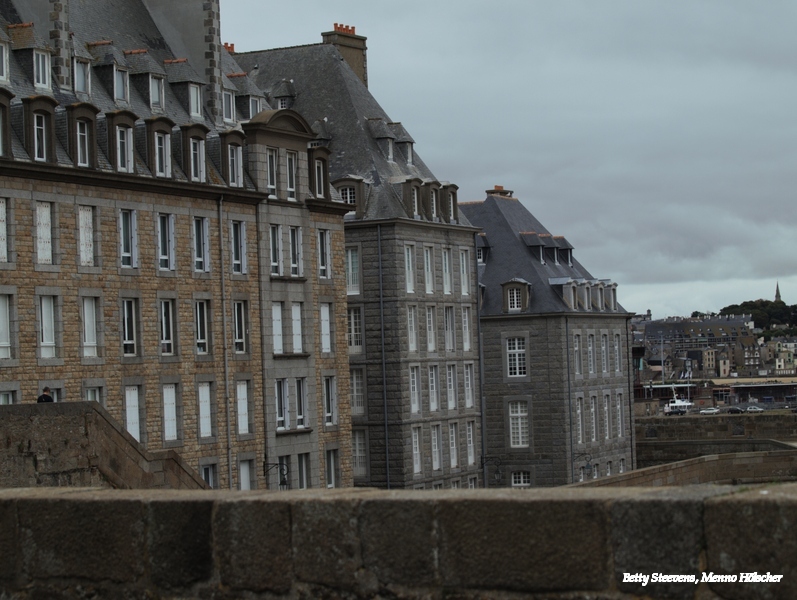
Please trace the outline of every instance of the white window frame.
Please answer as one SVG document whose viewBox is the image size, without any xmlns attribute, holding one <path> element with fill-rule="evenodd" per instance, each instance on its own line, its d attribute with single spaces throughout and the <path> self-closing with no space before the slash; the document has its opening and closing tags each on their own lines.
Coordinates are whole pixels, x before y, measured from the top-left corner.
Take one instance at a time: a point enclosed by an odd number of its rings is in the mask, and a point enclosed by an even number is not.
<svg viewBox="0 0 797 600">
<path fill-rule="evenodd" d="M 292 352 L 298 354 L 303 353 L 303 338 L 302 315 L 302 303 L 297 302 L 293 302 L 291 306 L 292 338 Z"/>
<path fill-rule="evenodd" d="M 42 113 L 36 112 L 34 115 L 34 161 L 45 162 L 47 161 L 48 148 L 47 121 L 48 116 Z"/>
<path fill-rule="evenodd" d="M 417 306 L 407 306 L 408 345 L 408 350 L 411 352 L 416 352 L 418 348 Z"/>
<path fill-rule="evenodd" d="M 444 294 L 449 295 L 451 294 L 452 286 L 451 259 L 451 253 L 450 249 L 443 249 L 442 252 L 443 278 L 443 290 Z"/>
<path fill-rule="evenodd" d="M 247 352 L 247 306 L 245 301 L 233 301 L 233 318 L 234 352 L 237 354 L 243 354 Z"/>
<path fill-rule="evenodd" d="M 608 334 L 601 334 L 601 358 L 602 372 L 607 374 L 608 370 L 608 362 L 609 358 L 608 355 L 609 351 L 608 342 Z"/>
<path fill-rule="evenodd" d="M 574 334 L 573 342 L 574 360 L 574 364 L 575 374 L 579 375 L 582 374 L 583 368 L 582 362 L 581 343 L 581 334 Z"/>
<path fill-rule="evenodd" d="M 510 448 L 525 448 L 529 447 L 529 407 L 527 401 L 512 401 L 508 403 L 510 438 Z"/>
<path fill-rule="evenodd" d="M 276 426 L 277 430 L 285 430 L 290 429 L 290 419 L 289 400 L 288 379 L 275 379 L 275 399 L 276 421 Z"/>
<path fill-rule="evenodd" d="M 590 410 L 591 432 L 591 441 L 597 441 L 597 400 L 596 396 L 590 396 Z"/>
<path fill-rule="evenodd" d="M 416 186 L 412 186 L 412 206 L 413 216 L 419 216 L 419 190 Z"/>
<path fill-rule="evenodd" d="M 615 366 L 615 372 L 622 372 L 622 358 L 621 338 L 620 334 L 614 334 L 614 344 Z"/>
<path fill-rule="evenodd" d="M 9 76 L 9 65 L 8 60 L 9 52 L 8 45 L 4 43 L 0 43 L 0 81 L 7 81 Z"/>
<path fill-rule="evenodd" d="M 136 440 L 140 442 L 140 409 L 139 386 L 125 386 L 125 423 L 127 432 Z"/>
<path fill-rule="evenodd" d="M 468 421 L 466 424 L 466 437 L 467 455 L 468 465 L 472 466 L 476 464 L 475 447 L 475 421 Z"/>
<path fill-rule="evenodd" d="M 577 443 L 581 444 L 584 443 L 583 411 L 583 398 L 577 398 L 576 403 L 576 416 L 577 438 Z"/>
<path fill-rule="evenodd" d="M 9 294 L 0 294 L 0 359 L 9 359 L 12 357 L 11 328 L 11 318 L 12 296 Z"/>
<path fill-rule="evenodd" d="M 617 417 L 617 438 L 624 438 L 624 425 L 623 414 L 624 410 L 623 403 L 622 393 L 617 393 L 616 405 Z"/>
<path fill-rule="evenodd" d="M 80 167 L 90 167 L 89 141 L 89 122 L 84 119 L 81 119 L 76 121 L 76 136 L 77 166 Z"/>
<path fill-rule="evenodd" d="M 157 237 L 158 269 L 162 271 L 174 271 L 176 265 L 175 248 L 176 244 L 175 231 L 175 214 L 158 213 L 157 222 Z"/>
<path fill-rule="evenodd" d="M 321 303 L 320 308 L 320 320 L 321 342 L 321 349 L 322 353 L 331 353 L 331 305 L 328 303 Z"/>
<path fill-rule="evenodd" d="M 98 357 L 98 338 L 97 334 L 98 330 L 97 321 L 99 298 L 87 296 L 82 298 L 82 356 L 87 357 Z"/>
<path fill-rule="evenodd" d="M 37 263 L 43 265 L 53 265 L 53 215 L 54 211 L 52 202 L 44 202 L 36 201 L 36 231 L 37 253 Z"/>
<path fill-rule="evenodd" d="M 124 173 L 134 173 L 134 140 L 132 128 L 125 126 L 116 126 L 116 140 L 117 144 L 116 148 L 117 158 L 117 171 Z"/>
<path fill-rule="evenodd" d="M 447 400 L 447 406 L 448 410 L 453 410 L 457 409 L 458 400 L 457 395 L 457 373 L 456 364 L 448 364 L 446 367 Z"/>
<path fill-rule="evenodd" d="M 436 189 L 430 189 L 430 205 L 431 219 L 436 220 L 438 216 L 438 193 Z"/>
<path fill-rule="evenodd" d="M 193 222 L 193 263 L 195 272 L 210 272 L 209 231 L 209 219 L 205 217 L 194 217 Z"/>
<path fill-rule="evenodd" d="M 412 428 L 412 441 L 413 463 L 413 472 L 415 475 L 422 473 L 422 466 L 421 443 L 422 431 L 420 426 Z"/>
<path fill-rule="evenodd" d="M 352 367 L 350 370 L 350 388 L 351 410 L 352 415 L 365 415 L 364 379 L 364 369 L 360 367 Z"/>
<path fill-rule="evenodd" d="M 420 414 L 420 367 L 416 366 L 411 366 L 409 372 L 409 379 L 411 412 L 414 414 Z"/>
<path fill-rule="evenodd" d="M 506 338 L 507 364 L 507 377 L 524 377 L 527 375 L 526 356 L 526 339 L 523 337 Z"/>
<path fill-rule="evenodd" d="M 520 287 L 511 287 L 507 289 L 507 294 L 508 312 L 520 312 L 522 308 L 521 291 Z"/>
<path fill-rule="evenodd" d="M 283 260 L 282 256 L 283 252 L 282 243 L 282 225 L 271 224 L 270 227 L 270 237 L 269 241 L 270 245 L 270 272 L 272 276 L 282 276 L 283 272 Z"/>
<path fill-rule="evenodd" d="M 165 106 L 164 85 L 164 79 L 150 74 L 150 108 L 153 110 L 163 110 Z"/>
<path fill-rule="evenodd" d="M 237 434 L 244 435 L 252 433 L 250 426 L 249 403 L 249 380 L 236 381 L 236 406 Z"/>
<path fill-rule="evenodd" d="M 197 382 L 197 398 L 199 410 L 199 414 L 198 418 L 199 424 L 199 437 L 202 438 L 212 437 L 211 398 L 211 382 Z"/>
<path fill-rule="evenodd" d="M 594 374 L 596 369 L 595 358 L 595 339 L 594 334 L 588 334 L 588 364 L 589 374 Z"/>
<path fill-rule="evenodd" d="M 283 324 L 282 320 L 283 304 L 282 302 L 272 302 L 272 331 L 273 353 L 276 354 L 284 354 L 283 333 Z"/>
<path fill-rule="evenodd" d="M 363 350 L 363 342 L 362 307 L 349 307 L 347 310 L 347 340 L 349 353 L 360 354 Z"/>
<path fill-rule="evenodd" d="M 441 425 L 437 424 L 431 426 L 432 463 L 432 470 L 441 470 L 442 466 L 442 430 Z"/>
<path fill-rule="evenodd" d="M 323 389 L 324 422 L 326 426 L 332 426 L 338 424 L 337 394 L 335 376 L 325 376 L 322 381 Z"/>
<path fill-rule="evenodd" d="M 175 441 L 178 439 L 177 406 L 177 393 L 175 384 L 164 384 L 162 387 L 163 413 L 163 431 L 164 441 Z"/>
<path fill-rule="evenodd" d="M 444 322 L 445 344 L 445 348 L 446 352 L 454 352 L 456 348 L 455 325 L 455 311 L 453 306 L 446 306 L 444 309 Z"/>
<path fill-rule="evenodd" d="M 51 62 L 49 53 L 41 50 L 34 50 L 34 87 L 42 89 L 50 89 L 51 85 L 50 66 Z"/>
<path fill-rule="evenodd" d="M 405 245 L 405 271 L 406 293 L 414 293 L 415 289 L 415 245 Z"/>
<path fill-rule="evenodd" d="M 87 94 L 87 95 L 91 93 L 91 70 L 90 63 L 82 60 L 74 59 L 73 62 L 74 91 L 77 93 Z M 81 88 L 78 84 L 81 78 L 78 74 L 82 73 L 84 86 Z"/>
<path fill-rule="evenodd" d="M 347 293 L 349 295 L 355 295 L 360 294 L 360 277 L 359 252 L 359 248 L 355 247 L 346 248 L 346 271 Z"/>
<path fill-rule="evenodd" d="M 58 296 L 46 295 L 39 296 L 39 319 L 40 333 L 39 338 L 40 358 L 53 358 L 57 357 L 56 312 L 58 309 Z"/>
<path fill-rule="evenodd" d="M 426 306 L 426 322 L 427 344 L 427 352 L 436 352 L 437 346 L 436 312 L 436 306 Z"/>
<path fill-rule="evenodd" d="M 119 69 L 118 66 L 114 66 L 114 100 L 128 102 L 129 100 L 129 76 L 127 71 L 123 69 Z"/>
<path fill-rule="evenodd" d="M 316 159 L 315 162 L 315 194 L 317 198 L 325 198 L 326 194 L 324 161 Z"/>
<path fill-rule="evenodd" d="M 356 188 L 353 186 L 344 186 L 339 189 L 341 200 L 344 204 L 356 205 Z"/>
<path fill-rule="evenodd" d="M 604 438 L 608 440 L 611 436 L 611 430 L 610 407 L 610 395 L 605 394 L 603 400 L 604 434 Z"/>
<path fill-rule="evenodd" d="M 206 168 L 205 145 L 205 140 L 201 138 L 194 138 L 189 139 L 190 149 L 190 178 L 192 182 L 197 182 L 204 183 L 206 180 Z"/>
<path fill-rule="evenodd" d="M 261 102 L 259 98 L 255 97 L 250 97 L 249 101 L 250 115 L 250 119 L 254 118 L 254 116 L 261 112 Z"/>
<path fill-rule="evenodd" d="M 466 363 L 464 366 L 464 382 L 465 404 L 465 408 L 472 408 L 474 405 L 474 393 L 473 389 L 474 375 L 474 367 L 472 363 Z"/>
<path fill-rule="evenodd" d="M 286 183 L 287 199 L 295 201 L 297 197 L 297 176 L 298 156 L 297 152 L 289 151 L 286 154 Z"/>
<path fill-rule="evenodd" d="M 122 299 L 122 350 L 125 357 L 137 356 L 139 351 L 137 324 L 138 318 L 138 300 L 133 298 Z"/>
<path fill-rule="evenodd" d="M 8 200 L 5 198 L 0 198 L 0 263 L 8 263 L 8 233 L 7 222 L 8 218 L 7 213 L 8 206 L 7 205 Z"/>
<path fill-rule="evenodd" d="M 352 464 L 354 477 L 363 477 L 367 476 L 367 455 L 366 434 L 365 430 L 359 429 L 352 430 Z"/>
<path fill-rule="evenodd" d="M 428 370 L 429 403 L 429 408 L 430 412 L 439 410 L 440 394 L 439 365 L 429 365 Z"/>
<path fill-rule="evenodd" d="M 303 277 L 303 257 L 302 228 L 297 226 L 289 228 L 290 262 L 290 273 L 292 277 Z"/>
<path fill-rule="evenodd" d="M 278 151 L 274 148 L 267 148 L 267 187 L 269 198 L 276 198 L 277 191 L 278 171 Z"/>
<path fill-rule="evenodd" d="M 307 412 L 305 385 L 305 378 L 295 378 L 295 395 L 296 417 L 296 427 L 299 429 L 303 429 L 309 426 L 309 416 Z"/>
<path fill-rule="evenodd" d="M 159 303 L 160 346 L 160 354 L 163 356 L 172 356 L 177 354 L 177 346 L 176 325 L 175 321 L 176 315 L 176 304 L 174 300 L 170 299 L 161 299 Z"/>
<path fill-rule="evenodd" d="M 463 337 L 462 341 L 463 347 L 463 351 L 471 351 L 470 317 L 470 307 L 463 306 L 461 310 L 462 316 L 462 333 Z"/>
<path fill-rule="evenodd" d="M 195 84 L 189 84 L 189 113 L 191 117 L 202 117 L 202 99 L 200 86 Z"/>
<path fill-rule="evenodd" d="M 297 455 L 298 485 L 298 489 L 308 489 L 310 486 L 310 474 L 309 453 L 302 453 Z"/>
<path fill-rule="evenodd" d="M 223 119 L 228 122 L 235 122 L 235 97 L 233 93 L 228 91 L 223 91 Z"/>
<path fill-rule="evenodd" d="M 242 221 L 232 220 L 230 224 L 231 259 L 232 273 L 242 275 L 248 273 L 247 255 L 246 222 Z"/>
<path fill-rule="evenodd" d="M 469 250 L 460 250 L 460 275 L 461 295 L 466 296 L 470 295 L 470 280 L 469 257 Z"/>
<path fill-rule="evenodd" d="M 449 440 L 450 462 L 450 468 L 459 468 L 459 432 L 458 423 L 454 422 L 449 423 Z"/>
<path fill-rule="evenodd" d="M 243 160 L 242 147 L 237 144 L 229 144 L 228 149 L 229 185 L 232 187 L 237 187 L 241 188 L 244 186 L 243 167 Z"/>
<path fill-rule="evenodd" d="M 511 487 L 516 488 L 527 488 L 531 487 L 531 476 L 530 471 L 513 471 L 512 476 Z"/>
<path fill-rule="evenodd" d="M 318 272 L 319 278 L 328 279 L 332 277 L 331 260 L 331 247 L 330 230 L 324 229 L 318 229 Z"/>
<path fill-rule="evenodd" d="M 424 249 L 424 267 L 425 289 L 426 294 L 432 294 L 434 291 L 434 255 L 432 247 L 426 246 Z"/>
</svg>

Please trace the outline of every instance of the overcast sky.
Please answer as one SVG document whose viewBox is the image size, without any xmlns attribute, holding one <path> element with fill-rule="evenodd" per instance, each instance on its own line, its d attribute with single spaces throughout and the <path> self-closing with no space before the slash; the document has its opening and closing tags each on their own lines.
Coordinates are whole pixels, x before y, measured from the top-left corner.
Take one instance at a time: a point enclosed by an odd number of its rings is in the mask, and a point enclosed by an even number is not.
<svg viewBox="0 0 797 600">
<path fill-rule="evenodd" d="M 356 26 L 356 33 L 367 37 L 369 88 L 393 120 L 401 121 L 416 141 L 416 150 L 439 179 L 458 184 L 460 201 L 484 199 L 484 191 L 498 184 L 512 190 L 553 234 L 567 236 L 579 260 L 597 277 L 617 281 L 619 299 L 626 309 L 641 313 L 651 308 L 654 318 L 705 311 L 755 298 L 773 299 L 777 280 L 785 303 L 797 305 L 797 243 L 795 195 L 797 188 L 797 3 L 791 1 L 703 0 L 688 1 L 590 0 L 405 0 L 399 3 L 374 0 L 307 0 L 285 3 L 256 0 L 221 0 L 222 39 L 242 51 L 315 43 L 335 22 Z"/>
</svg>

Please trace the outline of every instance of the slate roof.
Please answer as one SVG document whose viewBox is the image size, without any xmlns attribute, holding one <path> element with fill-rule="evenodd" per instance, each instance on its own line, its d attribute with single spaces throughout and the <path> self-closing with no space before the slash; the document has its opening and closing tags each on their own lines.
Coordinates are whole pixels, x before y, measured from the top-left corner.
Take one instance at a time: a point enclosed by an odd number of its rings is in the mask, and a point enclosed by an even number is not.
<svg viewBox="0 0 797 600">
<path fill-rule="evenodd" d="M 413 141 L 404 127 L 391 119 L 344 59 L 336 47 L 328 43 L 234 54 L 234 58 L 244 71 L 249 72 L 259 87 L 272 99 L 290 89 L 295 93 L 292 109 L 302 114 L 309 123 L 325 122 L 319 133 L 330 138 L 330 181 L 359 175 L 370 186 L 364 218 L 380 218 L 409 217 L 401 201 L 400 184 L 408 178 L 418 178 L 424 181 L 439 181 L 417 154 L 413 151 L 413 165 L 408 165 L 400 144 L 396 144 L 394 150 L 395 162 L 388 162 L 385 148 L 380 147 L 380 137 Z M 459 221 L 464 225 L 470 224 L 462 217 Z"/>
<path fill-rule="evenodd" d="M 461 202 L 459 206 L 460 214 L 465 214 L 470 223 L 483 229 L 485 236 L 477 236 L 477 246 L 488 247 L 485 264 L 479 264 L 478 273 L 480 284 L 484 286 L 483 304 L 481 310 L 481 315 L 495 315 L 503 313 L 503 284 L 516 280 L 531 283 L 531 292 L 528 312 L 522 314 L 534 314 L 588 312 L 583 310 L 574 311 L 565 302 L 562 296 L 562 284 L 571 281 L 596 281 L 595 277 L 574 258 L 570 267 L 565 257 L 561 257 L 558 265 L 547 259 L 543 265 L 539 259 L 539 246 L 571 248 L 570 244 L 560 237 L 554 237 L 519 200 L 507 196 L 490 195 L 482 202 Z M 625 313 L 624 309 L 618 305 L 617 313 Z"/>
</svg>

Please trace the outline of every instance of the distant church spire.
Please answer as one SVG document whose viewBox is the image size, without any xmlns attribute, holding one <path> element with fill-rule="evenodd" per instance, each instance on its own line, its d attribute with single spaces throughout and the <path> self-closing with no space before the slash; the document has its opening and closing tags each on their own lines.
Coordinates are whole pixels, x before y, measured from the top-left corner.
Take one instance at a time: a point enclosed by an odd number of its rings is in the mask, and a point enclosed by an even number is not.
<svg viewBox="0 0 797 600">
<path fill-rule="evenodd" d="M 779 282 L 776 282 L 776 288 L 775 301 L 777 302 L 781 301 L 781 296 L 779 288 Z"/>
</svg>

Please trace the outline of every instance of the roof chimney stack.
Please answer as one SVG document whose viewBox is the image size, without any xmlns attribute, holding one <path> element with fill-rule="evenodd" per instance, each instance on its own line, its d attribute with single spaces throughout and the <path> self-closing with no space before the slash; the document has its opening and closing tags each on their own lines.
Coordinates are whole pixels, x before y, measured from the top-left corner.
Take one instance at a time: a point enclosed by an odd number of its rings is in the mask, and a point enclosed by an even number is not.
<svg viewBox="0 0 797 600">
<path fill-rule="evenodd" d="M 493 190 L 487 190 L 484 192 L 488 195 L 494 195 L 506 197 L 513 197 L 513 190 L 505 190 L 502 185 L 495 185 Z"/>
<path fill-rule="evenodd" d="M 351 26 L 335 23 L 332 31 L 322 33 L 322 41 L 326 44 L 331 44 L 335 46 L 352 69 L 363 82 L 366 87 L 368 86 L 367 75 L 367 56 L 366 37 L 356 35 L 354 26 Z"/>
</svg>

